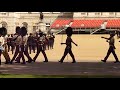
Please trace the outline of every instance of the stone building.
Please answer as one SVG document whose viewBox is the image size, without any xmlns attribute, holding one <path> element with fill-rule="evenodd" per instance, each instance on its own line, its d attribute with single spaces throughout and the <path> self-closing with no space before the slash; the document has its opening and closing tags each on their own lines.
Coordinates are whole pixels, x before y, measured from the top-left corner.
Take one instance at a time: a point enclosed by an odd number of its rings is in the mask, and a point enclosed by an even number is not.
<svg viewBox="0 0 120 90">
<path fill-rule="evenodd" d="M 0 23 L 2 26 L 7 28 L 7 33 L 10 34 L 15 33 L 15 30 L 16 26 L 23 26 L 27 27 L 28 31 L 28 33 L 34 32 L 35 31 L 39 29 L 43 30 L 44 31 L 45 31 L 50 28 L 46 27 L 50 25 L 56 20 L 54 19 L 61 18 L 66 18 L 81 19 L 97 19 L 102 18 L 106 19 L 107 18 L 111 19 L 115 18 L 116 19 L 120 18 L 120 12 L 43 12 L 44 18 L 42 22 L 44 23 L 40 23 L 40 12 L 0 12 Z"/>
<path fill-rule="evenodd" d="M 59 13 L 60 12 L 54 12 L 56 13 L 50 12 L 46 12 L 42 13 L 44 14 L 43 24 L 42 22 L 41 26 L 39 26 L 40 18 L 40 13 L 38 12 L 0 12 L 0 22 L 1 26 L 6 27 L 7 29 L 7 33 L 10 34 L 15 33 L 15 30 L 16 26 L 23 26 L 27 27 L 28 31 L 28 33 L 30 33 L 34 31 L 35 30 L 40 29 L 38 28 L 45 30 L 46 30 L 46 24 L 50 23 L 48 24 L 50 24 L 58 17 Z"/>
</svg>

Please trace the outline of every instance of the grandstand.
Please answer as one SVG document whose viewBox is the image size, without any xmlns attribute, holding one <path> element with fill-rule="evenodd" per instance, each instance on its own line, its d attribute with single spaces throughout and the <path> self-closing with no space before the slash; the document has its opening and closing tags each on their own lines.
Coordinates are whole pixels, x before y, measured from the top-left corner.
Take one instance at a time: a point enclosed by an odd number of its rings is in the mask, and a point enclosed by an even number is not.
<svg viewBox="0 0 120 90">
<path fill-rule="evenodd" d="M 56 32 L 58 31 L 67 25 L 71 23 L 69 22 L 73 22 L 71 26 L 73 29 L 75 34 L 76 33 L 90 33 L 100 28 L 102 23 L 106 20 L 107 21 L 106 30 L 108 31 L 101 32 L 99 31 L 95 33 L 109 33 L 109 31 L 118 30 L 120 27 L 120 20 L 119 15 L 118 13 L 118 17 L 116 13 L 115 15 L 117 16 L 111 15 L 113 16 L 108 15 L 107 17 L 107 14 L 104 14 L 98 17 L 98 13 L 97 12 L 97 17 L 94 16 L 92 12 L 92 16 L 90 16 L 87 14 L 83 14 L 85 15 L 83 17 L 79 15 L 76 15 L 76 14 L 70 17 L 69 15 L 67 19 L 65 15 L 61 16 L 61 19 L 60 17 L 55 20 L 51 25 L 51 29 L 55 32 L 56 30 Z M 89 16 L 87 17 L 86 15 L 87 15 Z M 63 33 L 62 31 L 61 33 Z"/>
</svg>

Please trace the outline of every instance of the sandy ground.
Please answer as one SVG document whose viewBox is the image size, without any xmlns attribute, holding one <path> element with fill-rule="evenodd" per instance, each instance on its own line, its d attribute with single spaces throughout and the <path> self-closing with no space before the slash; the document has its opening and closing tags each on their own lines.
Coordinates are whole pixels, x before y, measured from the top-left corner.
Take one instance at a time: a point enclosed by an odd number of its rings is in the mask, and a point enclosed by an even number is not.
<svg viewBox="0 0 120 90">
<path fill-rule="evenodd" d="M 78 44 L 77 48 L 76 46 L 72 44 L 72 49 L 76 59 L 77 63 L 73 64 L 72 63 L 71 64 L 72 60 L 69 54 L 64 61 L 65 63 L 62 64 L 57 61 L 60 60 L 64 52 L 65 46 L 60 44 L 61 42 L 65 42 L 66 38 L 66 35 L 56 35 L 54 49 L 50 50 L 46 50 L 47 58 L 48 56 L 49 62 L 47 63 L 43 63 L 44 59 L 44 58 L 41 52 L 39 56 L 37 59 L 36 63 L 34 63 L 23 65 L 14 63 L 13 65 L 6 65 L 3 63 L 2 64 L 0 70 L 0 72 L 5 73 L 24 74 L 34 74 L 49 75 L 47 74 L 53 75 L 62 74 L 73 75 L 88 74 L 86 75 L 93 74 L 103 74 L 114 75 L 112 74 L 120 75 L 120 70 L 119 72 L 120 66 L 120 64 L 114 64 L 113 61 L 115 61 L 115 60 L 112 54 L 110 56 L 108 59 L 107 63 L 102 63 L 101 61 L 105 56 L 109 47 L 109 46 L 105 39 L 102 39 L 101 36 L 108 37 L 110 36 L 108 35 L 73 35 L 72 37 L 73 41 L 77 43 Z M 116 53 L 119 59 L 120 59 L 120 53 L 119 48 L 120 50 L 120 44 L 119 40 L 115 35 L 115 39 Z M 36 55 L 33 53 L 29 55 L 33 58 Z M 13 56 L 10 51 L 9 53 L 11 58 L 13 57 Z M 2 58 L 2 62 L 3 62 L 5 61 L 3 55 Z"/>
</svg>

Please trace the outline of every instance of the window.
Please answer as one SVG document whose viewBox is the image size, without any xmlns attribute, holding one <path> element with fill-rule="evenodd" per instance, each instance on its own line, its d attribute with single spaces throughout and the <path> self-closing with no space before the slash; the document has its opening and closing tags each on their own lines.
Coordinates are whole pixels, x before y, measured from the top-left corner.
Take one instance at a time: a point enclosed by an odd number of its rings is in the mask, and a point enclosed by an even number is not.
<svg viewBox="0 0 120 90">
<path fill-rule="evenodd" d="M 6 13 L 1 13 L 1 15 L 6 15 Z"/>
<path fill-rule="evenodd" d="M 109 15 L 114 15 L 114 12 L 110 12 Z"/>
<path fill-rule="evenodd" d="M 95 15 L 100 15 L 101 13 L 100 12 L 96 12 Z"/>
<path fill-rule="evenodd" d="M 82 15 L 86 15 L 86 13 L 84 12 L 82 13 L 80 14 Z"/>
<path fill-rule="evenodd" d="M 32 14 L 32 12 L 28 12 L 28 14 Z"/>
</svg>

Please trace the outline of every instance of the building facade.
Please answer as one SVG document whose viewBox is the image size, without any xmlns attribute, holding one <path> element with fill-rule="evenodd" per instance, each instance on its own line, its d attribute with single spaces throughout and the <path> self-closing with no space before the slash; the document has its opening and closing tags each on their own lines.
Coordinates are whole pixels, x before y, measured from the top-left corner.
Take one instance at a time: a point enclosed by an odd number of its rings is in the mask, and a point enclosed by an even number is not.
<svg viewBox="0 0 120 90">
<path fill-rule="evenodd" d="M 27 27 L 28 31 L 28 33 L 32 33 L 34 31 L 38 29 L 41 29 L 46 30 L 46 25 L 51 24 L 55 21 L 54 20 L 58 18 L 58 17 L 62 18 L 66 18 L 67 14 L 65 16 L 64 13 L 67 13 L 65 12 L 43 12 L 44 18 L 42 22 L 43 22 L 39 27 L 40 22 L 39 24 L 40 20 L 40 12 L 0 12 L 0 25 L 5 27 L 7 28 L 7 32 L 8 34 L 12 34 L 16 32 L 15 31 L 16 26 L 23 26 Z M 117 18 L 116 19 L 120 18 L 120 12 L 68 12 L 69 15 L 67 15 L 71 17 L 69 18 L 78 19 L 96 19 L 103 18 L 107 19 L 106 18 L 112 19 L 115 18 L 113 19 Z M 62 17 L 63 14 L 65 17 Z"/>
<path fill-rule="evenodd" d="M 120 18 L 120 12 L 74 12 L 73 17 L 78 19 L 81 18 L 85 19 L 88 18 L 94 19 L 97 18 L 95 19 L 104 18 L 102 19 L 106 18 L 110 18 L 108 19 L 112 18 L 110 19 L 117 18 L 115 19 Z"/>
<path fill-rule="evenodd" d="M 40 13 L 38 12 L 0 12 L 0 25 L 7 28 L 7 32 L 8 34 L 12 34 L 16 32 L 15 31 L 16 26 L 23 26 L 27 27 L 28 31 L 28 33 L 30 33 L 37 29 L 38 29 L 38 25 L 40 21 Z M 47 23 L 51 23 L 58 17 L 59 13 L 60 12 L 54 12 L 56 13 L 50 12 L 46 12 L 42 13 L 44 14 L 43 24 L 41 25 L 44 25 L 43 29 L 46 29 L 45 26 Z"/>
</svg>

